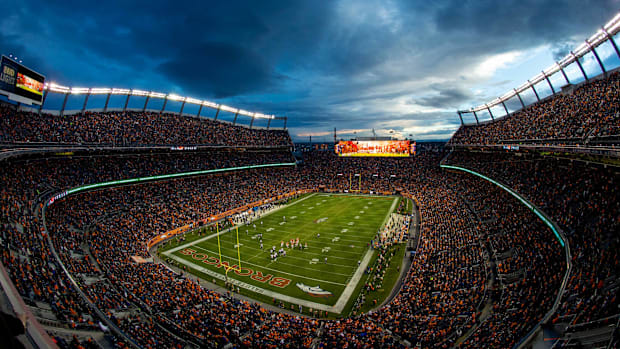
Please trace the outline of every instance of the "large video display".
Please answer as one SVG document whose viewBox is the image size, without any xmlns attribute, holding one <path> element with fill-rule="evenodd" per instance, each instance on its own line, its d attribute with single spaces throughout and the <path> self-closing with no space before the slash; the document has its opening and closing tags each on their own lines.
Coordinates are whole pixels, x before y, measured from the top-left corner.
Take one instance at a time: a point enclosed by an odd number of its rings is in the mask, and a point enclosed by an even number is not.
<svg viewBox="0 0 620 349">
<path fill-rule="evenodd" d="M 12 60 L 2 55 L 0 62 L 0 93 L 5 94 L 11 99 L 24 103 L 30 103 L 41 104 L 43 96 L 44 76 L 41 75 Z"/>
<path fill-rule="evenodd" d="M 340 141 L 335 146 L 335 152 L 340 156 L 347 157 L 408 157 L 415 150 L 410 145 L 410 141 L 384 140 L 386 141 Z"/>
</svg>

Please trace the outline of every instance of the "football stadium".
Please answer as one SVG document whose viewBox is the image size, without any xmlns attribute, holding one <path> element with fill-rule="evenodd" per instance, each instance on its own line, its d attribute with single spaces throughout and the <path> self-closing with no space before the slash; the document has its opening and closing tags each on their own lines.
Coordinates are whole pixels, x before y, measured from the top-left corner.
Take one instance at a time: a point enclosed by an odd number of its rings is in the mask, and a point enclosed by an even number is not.
<svg viewBox="0 0 620 349">
<path fill-rule="evenodd" d="M 5 17 L 0 22 L 0 174 L 0 348 L 620 348 L 620 64 L 620 10 L 615 1 L 550 3 L 448 3 L 354 2 L 220 5 L 140 4 L 55 4 L 26 1 L 0 5 Z"/>
</svg>

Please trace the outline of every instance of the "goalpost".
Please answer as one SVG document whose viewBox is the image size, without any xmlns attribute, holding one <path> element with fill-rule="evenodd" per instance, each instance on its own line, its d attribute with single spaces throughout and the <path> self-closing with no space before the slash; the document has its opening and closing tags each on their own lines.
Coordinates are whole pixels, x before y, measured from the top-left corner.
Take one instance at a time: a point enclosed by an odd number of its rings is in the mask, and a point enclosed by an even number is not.
<svg viewBox="0 0 620 349">
<path fill-rule="evenodd" d="M 238 264 L 235 266 L 226 265 L 222 264 L 222 259 L 221 246 L 220 237 L 219 224 L 220 223 L 216 222 L 216 231 L 218 247 L 218 251 L 219 255 L 220 265 L 224 266 L 225 272 L 226 281 L 228 281 L 228 273 L 231 269 L 241 273 L 240 245 L 241 246 L 239 239 L 238 229 L 238 225 L 234 224 L 233 220 L 229 218 L 231 225 L 235 228 L 236 234 L 236 244 L 238 259 Z"/>
<path fill-rule="evenodd" d="M 356 190 L 352 189 L 352 179 L 351 175 L 352 175 L 350 172 L 349 177 L 349 191 L 352 192 L 357 192 L 361 193 L 361 173 L 357 173 L 353 175 L 356 177 L 360 177 L 358 178 L 359 180 L 358 189 Z"/>
</svg>

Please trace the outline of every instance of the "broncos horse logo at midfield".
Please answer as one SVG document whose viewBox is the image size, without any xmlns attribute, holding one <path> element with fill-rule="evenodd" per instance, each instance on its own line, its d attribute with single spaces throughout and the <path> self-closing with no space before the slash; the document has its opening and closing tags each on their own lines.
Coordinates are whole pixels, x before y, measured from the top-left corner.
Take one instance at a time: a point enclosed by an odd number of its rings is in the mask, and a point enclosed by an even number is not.
<svg viewBox="0 0 620 349">
<path fill-rule="evenodd" d="M 302 283 L 296 283 L 296 286 L 302 290 L 303 291 L 314 297 L 318 297 L 325 298 L 332 296 L 332 293 L 328 291 L 324 290 L 319 286 L 318 285 L 314 287 L 308 286 Z"/>
</svg>

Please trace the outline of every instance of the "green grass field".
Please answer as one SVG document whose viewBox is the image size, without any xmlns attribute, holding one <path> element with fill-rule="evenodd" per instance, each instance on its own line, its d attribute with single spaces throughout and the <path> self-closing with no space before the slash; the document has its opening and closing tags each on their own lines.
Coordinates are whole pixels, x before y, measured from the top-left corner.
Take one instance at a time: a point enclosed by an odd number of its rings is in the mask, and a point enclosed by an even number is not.
<svg viewBox="0 0 620 349">
<path fill-rule="evenodd" d="M 218 234 L 208 231 L 200 236 L 195 235 L 185 241 L 169 243 L 159 250 L 161 257 L 175 261 L 177 265 L 185 265 L 191 273 L 208 280 L 215 279 L 224 280 L 228 268 L 227 278 L 238 286 L 255 294 L 262 300 L 275 298 L 290 304 L 297 304 L 338 314 L 342 313 L 349 301 L 357 296 L 356 290 L 359 280 L 366 280 L 363 272 L 366 265 L 370 265 L 373 259 L 373 251 L 367 246 L 398 203 L 400 197 L 390 197 L 323 194 L 310 194 L 291 202 L 282 208 L 271 212 L 249 224 L 238 226 L 239 249 L 237 249 L 237 229 L 231 229 L 220 232 L 218 245 Z M 270 259 L 270 251 L 273 245 L 279 251 L 281 242 L 299 238 L 301 245 L 308 244 L 308 249 L 285 248 L 287 255 L 274 261 Z M 263 249 L 260 248 L 259 236 L 262 232 Z M 239 269 L 239 255 L 241 264 Z"/>
</svg>

